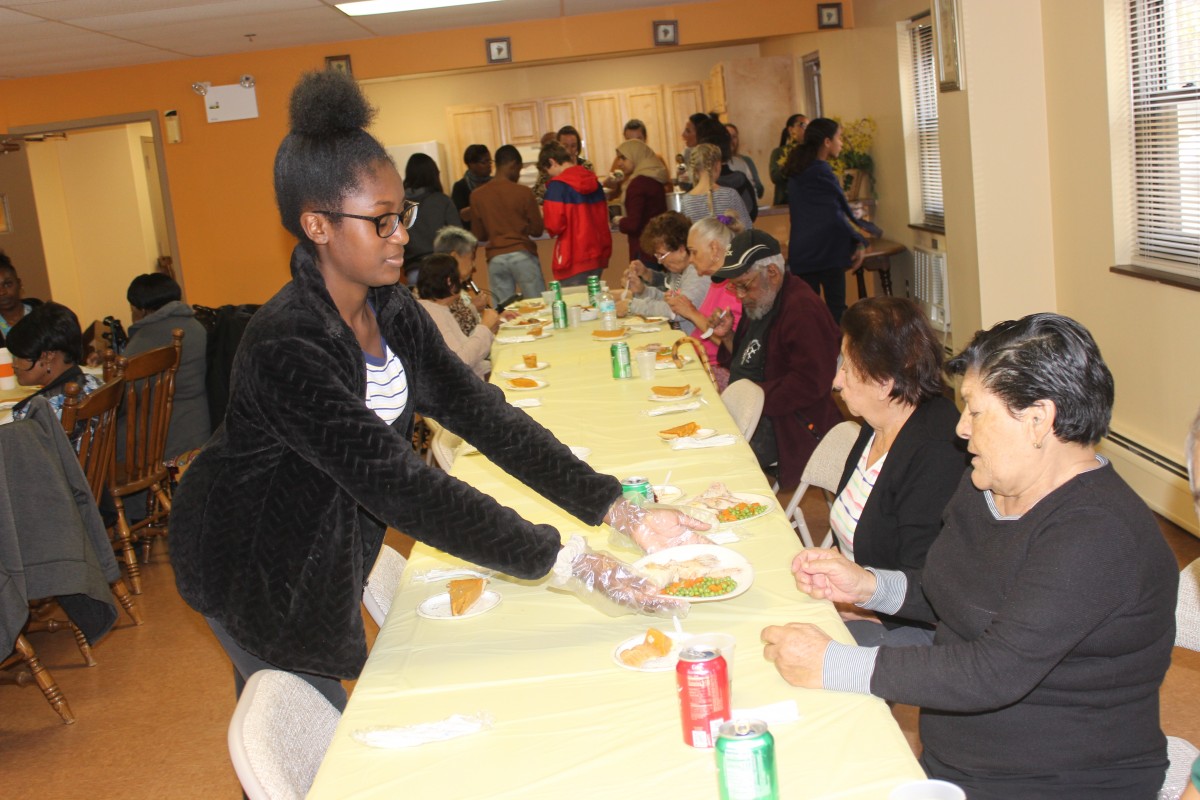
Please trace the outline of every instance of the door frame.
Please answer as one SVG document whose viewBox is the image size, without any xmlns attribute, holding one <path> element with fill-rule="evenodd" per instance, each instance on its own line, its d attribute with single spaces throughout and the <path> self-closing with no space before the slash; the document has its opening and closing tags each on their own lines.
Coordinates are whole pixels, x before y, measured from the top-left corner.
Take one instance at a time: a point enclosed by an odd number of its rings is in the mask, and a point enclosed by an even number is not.
<svg viewBox="0 0 1200 800">
<path fill-rule="evenodd" d="M 169 250 L 177 279 L 186 298 L 186 282 L 184 276 L 184 267 L 179 251 L 161 127 L 159 113 L 153 110 L 99 117 L 10 127 L 8 133 L 11 137 L 66 132 L 147 122 L 151 124 L 155 156 L 159 173 L 159 181 L 167 232 Z"/>
</svg>

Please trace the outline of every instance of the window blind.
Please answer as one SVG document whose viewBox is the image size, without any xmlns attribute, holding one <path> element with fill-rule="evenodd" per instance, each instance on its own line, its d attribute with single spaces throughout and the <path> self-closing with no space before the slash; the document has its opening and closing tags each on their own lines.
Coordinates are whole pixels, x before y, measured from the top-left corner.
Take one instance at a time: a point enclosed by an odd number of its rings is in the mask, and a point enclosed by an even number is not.
<svg viewBox="0 0 1200 800">
<path fill-rule="evenodd" d="M 1194 0 L 1129 0 L 1130 70 L 1133 129 L 1133 156 L 1135 205 L 1134 260 L 1135 264 L 1200 277 L 1200 4 Z"/>
<path fill-rule="evenodd" d="M 934 61 L 934 47 L 932 27 L 927 17 L 912 23 L 909 30 L 913 87 L 915 128 L 918 148 L 918 164 L 923 224 L 944 229 L 944 212 L 938 128 L 938 112 L 937 99 L 938 85 Z"/>
</svg>

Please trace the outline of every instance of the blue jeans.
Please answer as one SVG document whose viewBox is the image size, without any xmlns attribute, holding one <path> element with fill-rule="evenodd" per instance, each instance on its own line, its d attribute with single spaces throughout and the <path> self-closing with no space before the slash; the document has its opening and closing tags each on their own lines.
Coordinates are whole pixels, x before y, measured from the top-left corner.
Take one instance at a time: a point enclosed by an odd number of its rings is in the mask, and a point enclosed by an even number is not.
<svg viewBox="0 0 1200 800">
<path fill-rule="evenodd" d="M 587 280 L 591 276 L 601 277 L 604 268 L 597 268 L 597 269 L 585 271 L 569 277 L 561 281 L 561 286 L 582 286 L 587 284 Z"/>
<path fill-rule="evenodd" d="M 518 287 L 522 296 L 526 298 L 538 298 L 546 287 L 540 263 L 536 256 L 523 249 L 515 252 L 498 255 L 489 260 L 488 267 L 490 290 L 496 303 L 504 302 L 516 294 Z"/>
</svg>

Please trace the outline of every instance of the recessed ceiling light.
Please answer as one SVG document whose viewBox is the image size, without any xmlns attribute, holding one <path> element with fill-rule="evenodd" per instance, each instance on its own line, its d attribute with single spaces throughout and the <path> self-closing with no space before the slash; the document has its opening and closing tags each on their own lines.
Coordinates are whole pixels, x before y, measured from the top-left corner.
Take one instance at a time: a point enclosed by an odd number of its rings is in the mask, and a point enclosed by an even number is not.
<svg viewBox="0 0 1200 800">
<path fill-rule="evenodd" d="M 337 8 L 348 15 L 353 16 L 373 15 L 395 13 L 494 2 L 499 0 L 360 0 L 356 2 L 349 2 L 336 4 Z"/>
</svg>

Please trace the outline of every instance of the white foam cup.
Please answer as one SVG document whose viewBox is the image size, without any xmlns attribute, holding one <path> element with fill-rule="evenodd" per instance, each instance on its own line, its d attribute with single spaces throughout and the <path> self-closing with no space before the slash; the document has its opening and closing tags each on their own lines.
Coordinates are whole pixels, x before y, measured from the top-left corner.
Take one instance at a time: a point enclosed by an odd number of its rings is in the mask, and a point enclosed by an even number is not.
<svg viewBox="0 0 1200 800">
<path fill-rule="evenodd" d="M 895 788 L 888 796 L 889 800 L 965 800 L 966 794 L 962 789 L 955 785 L 946 781 L 926 779 L 905 783 Z"/>
<path fill-rule="evenodd" d="M 17 382 L 12 364 L 12 357 L 10 351 L 6 348 L 0 348 L 0 390 L 13 390 L 17 388 Z"/>
<path fill-rule="evenodd" d="M 636 360 L 640 379 L 652 380 L 655 376 L 657 353 L 652 351 L 639 351 L 636 355 Z"/>
</svg>

